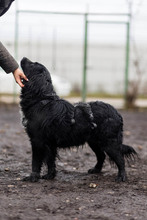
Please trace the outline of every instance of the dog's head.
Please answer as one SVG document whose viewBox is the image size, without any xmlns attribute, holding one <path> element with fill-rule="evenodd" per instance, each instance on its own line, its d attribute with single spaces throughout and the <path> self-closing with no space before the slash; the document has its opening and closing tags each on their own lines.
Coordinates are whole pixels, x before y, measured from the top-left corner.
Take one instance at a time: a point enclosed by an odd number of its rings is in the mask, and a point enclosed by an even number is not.
<svg viewBox="0 0 147 220">
<path fill-rule="evenodd" d="M 22 89 L 22 91 L 34 94 L 34 96 L 47 96 L 52 93 L 54 92 L 54 91 L 50 74 L 46 67 L 43 65 L 37 62 L 33 62 L 29 60 L 30 59 L 24 57 L 21 61 L 21 66 L 24 73 L 28 79 L 30 81 L 26 81 L 24 80 L 23 82 L 25 86 Z"/>
<path fill-rule="evenodd" d="M 44 75 L 45 76 L 49 79 L 50 79 L 51 82 L 51 79 L 50 74 L 46 67 L 41 64 L 37 62 L 33 62 L 28 59 L 29 58 L 24 57 L 21 61 L 21 66 L 23 70 L 23 71 L 29 80 L 30 80 L 35 77 L 42 76 Z"/>
</svg>

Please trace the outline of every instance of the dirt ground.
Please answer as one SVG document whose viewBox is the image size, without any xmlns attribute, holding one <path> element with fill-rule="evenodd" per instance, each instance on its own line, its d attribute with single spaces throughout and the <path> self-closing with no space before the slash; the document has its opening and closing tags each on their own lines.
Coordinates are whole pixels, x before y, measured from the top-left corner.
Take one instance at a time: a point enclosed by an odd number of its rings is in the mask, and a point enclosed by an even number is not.
<svg viewBox="0 0 147 220">
<path fill-rule="evenodd" d="M 117 171 L 116 167 L 111 167 L 107 159 L 105 163 L 102 174 L 98 175 L 91 174 L 87 175 L 87 170 L 95 164 L 95 156 L 87 146 L 82 148 L 63 151 L 59 152 L 60 157 L 57 161 L 57 168 L 58 172 L 56 178 L 50 181 L 42 180 L 36 183 L 23 182 L 21 179 L 26 176 L 31 172 L 31 148 L 27 137 L 21 125 L 20 120 L 19 107 L 16 105 L 1 105 L 0 108 L 0 220 L 95 220 L 147 220 L 147 130 L 147 111 L 140 111 L 136 112 L 128 111 L 121 111 L 124 121 L 124 142 L 133 146 L 138 153 L 139 159 L 132 161 L 130 165 L 126 165 L 128 177 L 128 181 L 124 183 L 117 183 L 114 181 Z M 44 167 L 42 172 L 46 171 Z"/>
</svg>

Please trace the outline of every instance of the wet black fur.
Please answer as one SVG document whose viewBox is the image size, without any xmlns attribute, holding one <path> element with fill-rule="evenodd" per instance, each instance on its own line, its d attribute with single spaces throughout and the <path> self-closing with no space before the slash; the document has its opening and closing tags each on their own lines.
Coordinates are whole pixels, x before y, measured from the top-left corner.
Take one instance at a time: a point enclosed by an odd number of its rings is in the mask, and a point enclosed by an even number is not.
<svg viewBox="0 0 147 220">
<path fill-rule="evenodd" d="M 88 113 L 84 114 L 87 110 L 85 104 L 73 105 L 67 101 L 57 96 L 53 87 L 51 77 L 49 72 L 43 65 L 36 62 L 34 63 L 26 58 L 22 58 L 21 65 L 23 70 L 29 80 L 28 82 L 24 81 L 25 85 L 21 92 L 21 100 L 20 104 L 23 115 L 22 121 L 30 140 L 32 147 L 32 172 L 30 176 L 23 179 L 34 182 L 41 178 L 40 175 L 41 167 L 44 162 L 48 168 L 48 173 L 41 177 L 45 179 L 53 179 L 56 174 L 56 167 L 55 162 L 57 155 L 58 148 L 66 148 L 83 145 L 87 143 L 95 153 L 97 158 L 97 162 L 95 166 L 88 171 L 88 173 L 99 173 L 102 169 L 103 163 L 105 159 L 105 154 L 107 154 L 110 158 L 117 165 L 118 169 L 117 181 L 125 181 L 126 179 L 125 165 L 124 156 L 126 155 L 137 154 L 132 147 L 122 144 L 123 136 L 123 119 L 116 109 L 110 105 L 99 101 L 93 102 L 89 102 L 88 105 L 90 110 L 93 114 L 92 121 L 98 126 L 92 128 L 90 118 L 87 117 Z"/>
</svg>

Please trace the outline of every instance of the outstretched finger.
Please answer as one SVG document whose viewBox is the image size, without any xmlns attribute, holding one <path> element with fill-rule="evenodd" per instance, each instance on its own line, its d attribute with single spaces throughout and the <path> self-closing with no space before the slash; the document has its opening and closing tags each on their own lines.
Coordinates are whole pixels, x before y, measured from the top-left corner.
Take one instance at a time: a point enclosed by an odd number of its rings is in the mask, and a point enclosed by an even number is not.
<svg viewBox="0 0 147 220">
<path fill-rule="evenodd" d="M 28 81 L 28 79 L 25 74 L 22 73 L 21 76 L 21 78 L 26 79 L 24 80 Z"/>
<path fill-rule="evenodd" d="M 24 87 L 24 85 L 21 80 L 21 77 L 17 77 L 16 80 L 16 81 L 19 85 L 20 87 Z"/>
</svg>

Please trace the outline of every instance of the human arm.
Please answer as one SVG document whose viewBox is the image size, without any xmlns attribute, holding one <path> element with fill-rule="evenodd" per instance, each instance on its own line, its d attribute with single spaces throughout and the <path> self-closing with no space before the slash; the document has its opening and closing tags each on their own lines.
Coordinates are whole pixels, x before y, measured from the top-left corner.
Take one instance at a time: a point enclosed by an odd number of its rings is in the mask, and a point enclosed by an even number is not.
<svg viewBox="0 0 147 220">
<path fill-rule="evenodd" d="M 23 79 L 27 80 L 27 78 L 24 74 L 19 68 L 19 66 L 15 59 L 14 59 L 8 51 L 0 41 L 0 65 L 2 68 L 6 73 L 10 73 L 12 72 L 16 81 L 20 86 L 21 87 L 23 87 L 24 86 L 21 80 Z"/>
</svg>

